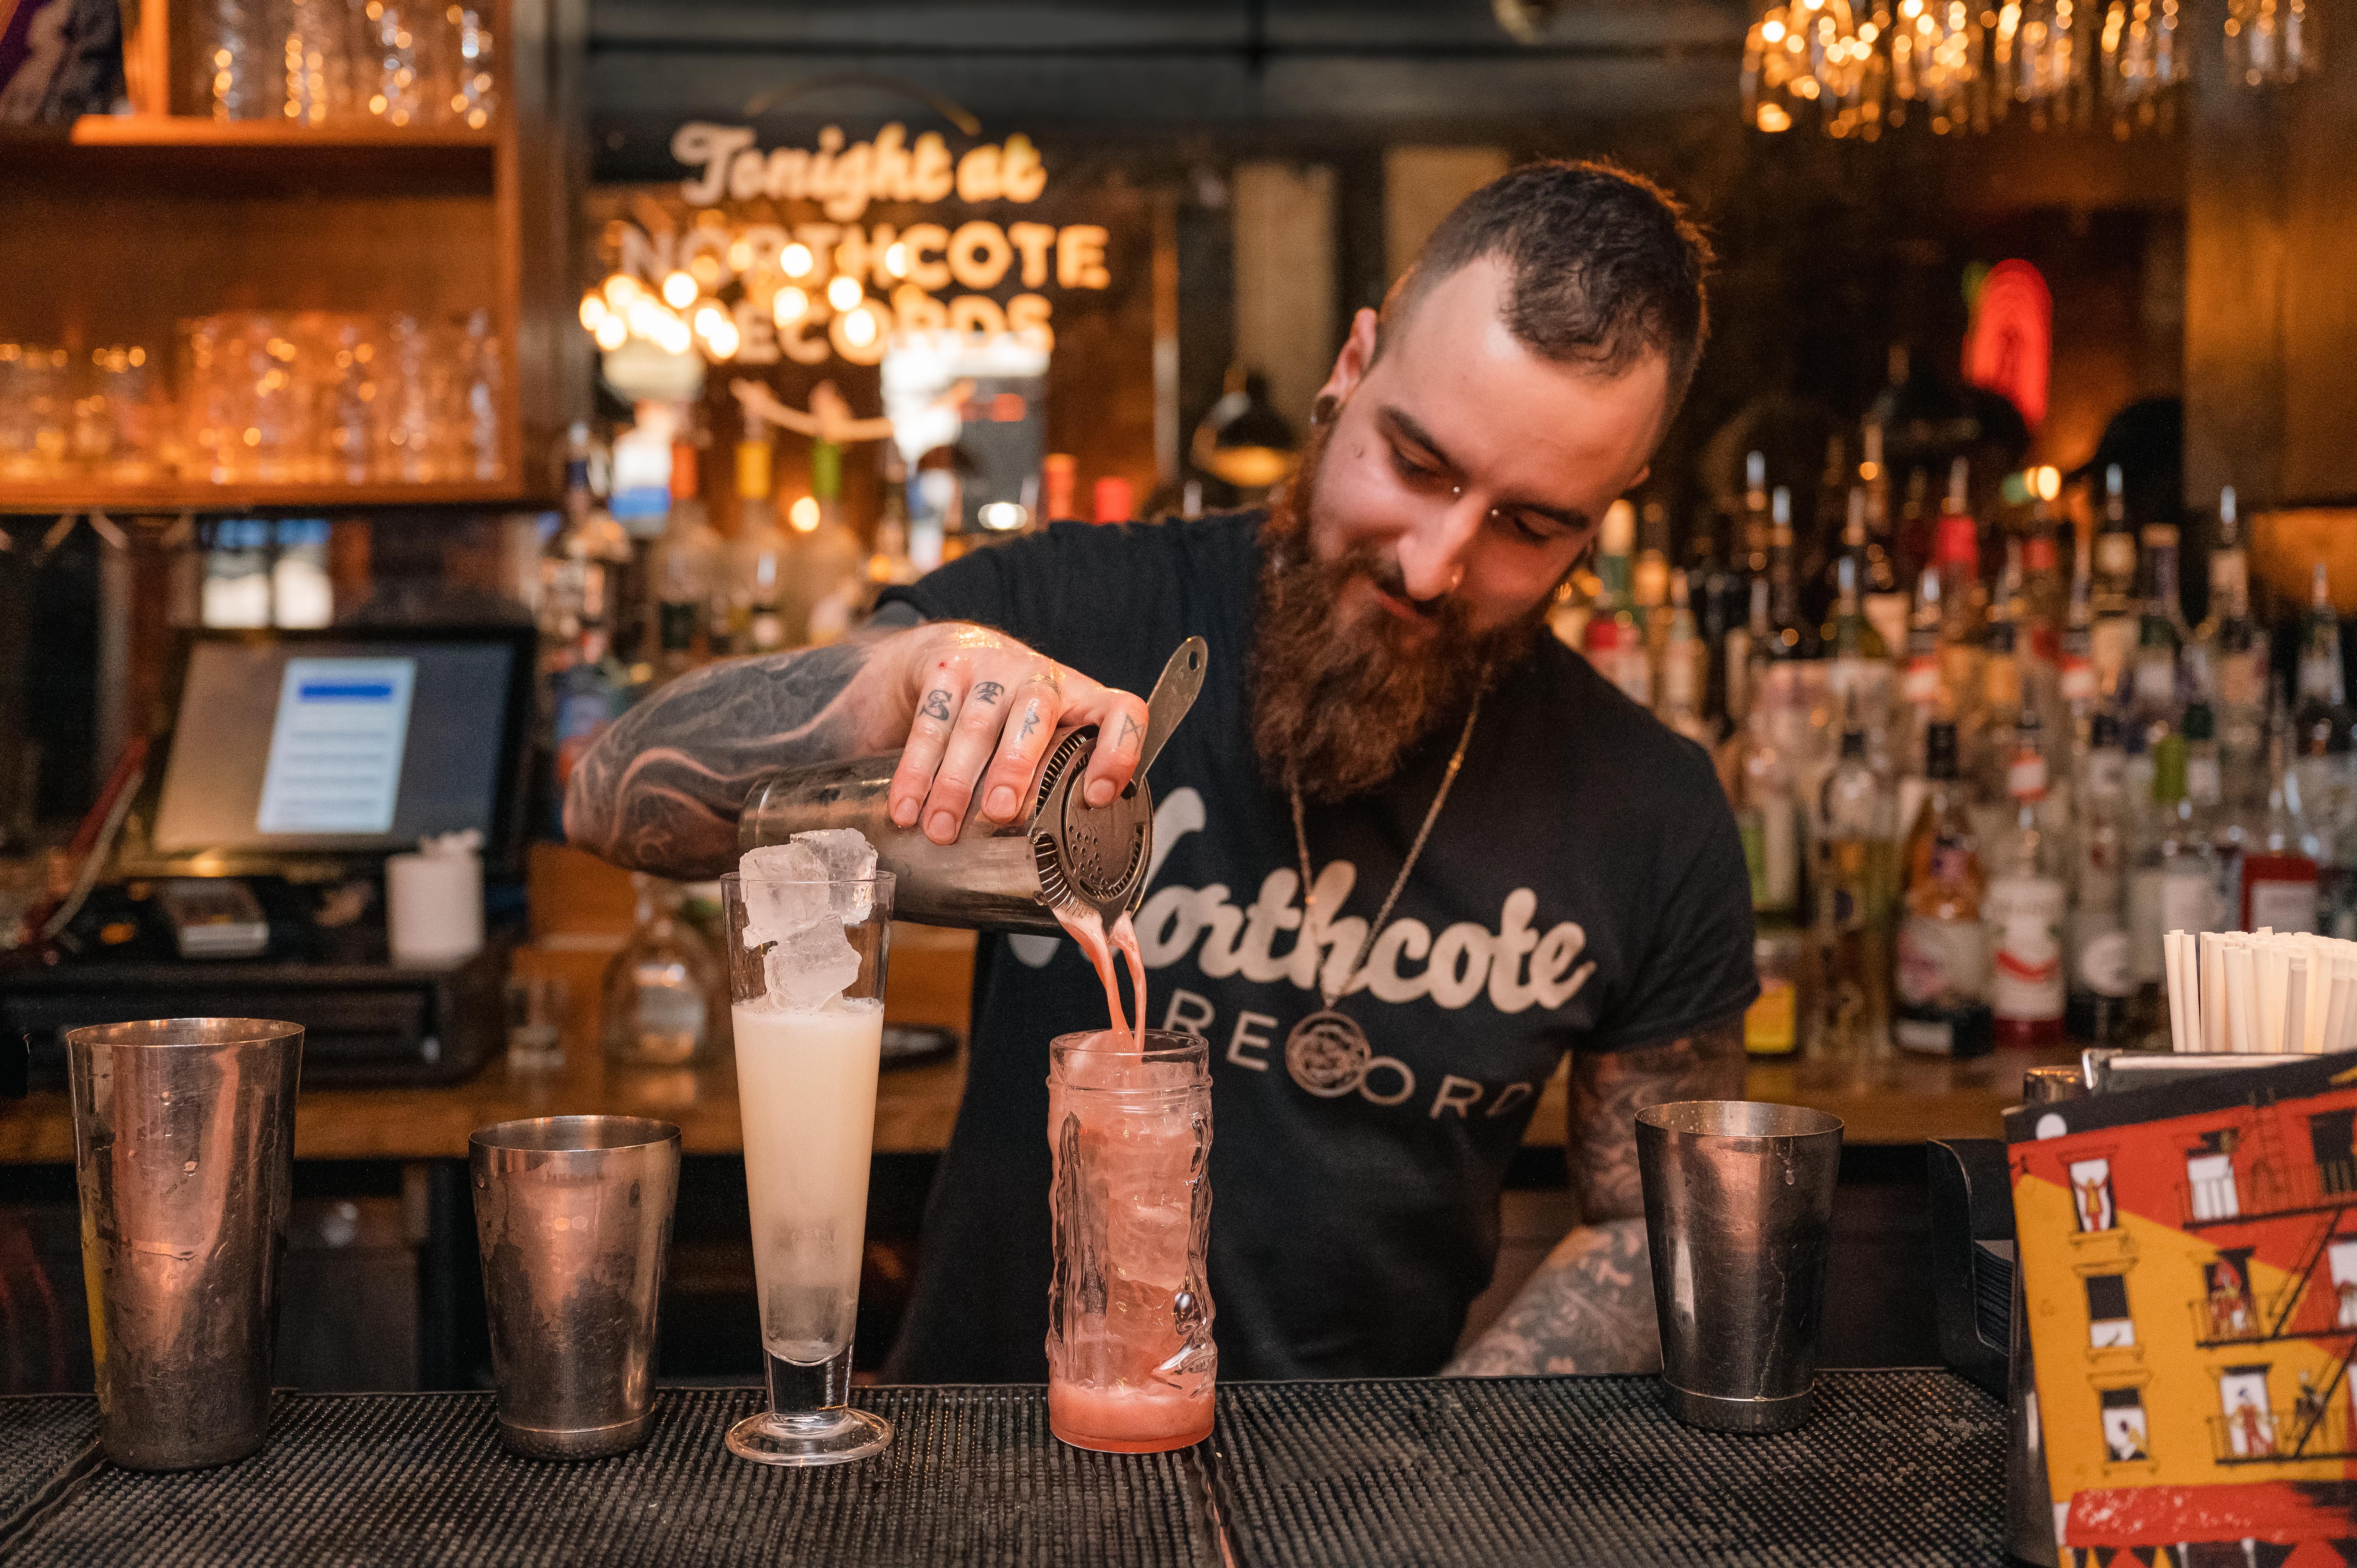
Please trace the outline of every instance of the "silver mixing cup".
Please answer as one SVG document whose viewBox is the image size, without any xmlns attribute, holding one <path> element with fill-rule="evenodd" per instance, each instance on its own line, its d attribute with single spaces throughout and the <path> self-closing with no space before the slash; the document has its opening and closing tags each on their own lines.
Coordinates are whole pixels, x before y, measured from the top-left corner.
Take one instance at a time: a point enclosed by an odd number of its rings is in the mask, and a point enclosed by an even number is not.
<svg viewBox="0 0 2357 1568">
<path fill-rule="evenodd" d="M 652 1427 L 653 1370 L 658 1310 L 679 1178 L 681 1134 L 672 1123 L 626 1116 L 589 1115 L 514 1121 L 477 1130 L 469 1139 L 471 1176 L 501 1436 L 511 1449 L 533 1457 L 584 1460 L 620 1453 L 641 1444 Z"/>
<path fill-rule="evenodd" d="M 176 1470 L 230 1463 L 261 1448 L 269 1424 L 279 1275 L 290 1202 L 295 1109 L 304 1030 L 294 1023 L 242 1018 L 178 1018 L 89 1026 L 66 1031 L 82 1236 L 103 1450 L 117 1465 L 142 1470 Z"/>
<path fill-rule="evenodd" d="M 1764 1433 L 1803 1425 L 1812 1412 L 1815 1352 L 1842 1129 L 1840 1119 L 1805 1108 L 1752 1101 L 1703 1101 L 1659 1104 L 1637 1112 L 1636 1127 L 1667 1403 L 1687 1423 L 1721 1431 Z"/>
</svg>

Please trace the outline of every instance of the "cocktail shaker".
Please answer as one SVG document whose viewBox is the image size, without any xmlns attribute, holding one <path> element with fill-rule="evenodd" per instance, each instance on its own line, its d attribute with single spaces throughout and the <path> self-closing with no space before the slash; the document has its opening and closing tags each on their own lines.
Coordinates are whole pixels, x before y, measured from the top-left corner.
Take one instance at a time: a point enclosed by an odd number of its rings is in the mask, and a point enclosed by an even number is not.
<svg viewBox="0 0 2357 1568">
<path fill-rule="evenodd" d="M 900 759 L 898 752 L 774 772 L 755 781 L 739 814 L 741 850 L 784 843 L 795 833 L 825 829 L 857 829 L 877 848 L 879 867 L 897 878 L 897 917 L 928 924 L 1052 935 L 1062 934 L 1053 911 L 1060 905 L 1092 906 L 1105 919 L 1134 909 L 1142 899 L 1152 854 L 1153 806 L 1145 773 L 1200 690 L 1208 657 L 1204 639 L 1190 637 L 1171 657 L 1148 700 L 1148 728 L 1132 785 L 1102 808 L 1087 806 L 1079 788 L 1098 737 L 1094 725 L 1077 728 L 1051 746 L 1030 789 L 1028 812 L 1013 823 L 993 825 L 971 808 L 957 841 L 937 845 L 918 828 L 895 825 L 888 813 L 888 789 Z"/>
<path fill-rule="evenodd" d="M 108 1457 L 129 1469 L 176 1470 L 231 1463 L 260 1449 L 269 1423 L 279 1274 L 290 1204 L 295 1107 L 304 1030 L 293 1023 L 240 1018 L 180 1018 L 89 1026 L 66 1031 L 84 1259 L 101 1415 L 100 1440 Z"/>
</svg>

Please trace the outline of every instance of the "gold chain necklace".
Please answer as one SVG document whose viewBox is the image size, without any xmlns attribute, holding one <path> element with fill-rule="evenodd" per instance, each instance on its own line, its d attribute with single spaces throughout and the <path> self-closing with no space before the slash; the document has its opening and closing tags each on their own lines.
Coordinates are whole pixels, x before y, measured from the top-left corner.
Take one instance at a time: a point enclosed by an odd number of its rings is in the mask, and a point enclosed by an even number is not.
<svg viewBox="0 0 2357 1568">
<path fill-rule="evenodd" d="M 1349 1093 L 1362 1082 L 1372 1060 L 1372 1047 L 1360 1025 L 1337 1009 L 1338 999 L 1351 988 L 1416 864 L 1465 757 L 1481 702 L 1477 693 L 1458 740 L 1424 820 L 1379 911 L 1366 931 L 1339 986 L 1328 985 L 1323 964 L 1315 973 L 1322 1008 L 1299 1021 L 1288 1034 L 1285 1055 L 1288 1073 L 1304 1090 L 1321 1098 L 1335 1098 Z M 1315 899 L 1302 798 L 1297 783 L 1287 780 L 1292 817 L 1299 856 L 1304 904 L 1303 940 L 1308 940 L 1315 917 Z"/>
</svg>

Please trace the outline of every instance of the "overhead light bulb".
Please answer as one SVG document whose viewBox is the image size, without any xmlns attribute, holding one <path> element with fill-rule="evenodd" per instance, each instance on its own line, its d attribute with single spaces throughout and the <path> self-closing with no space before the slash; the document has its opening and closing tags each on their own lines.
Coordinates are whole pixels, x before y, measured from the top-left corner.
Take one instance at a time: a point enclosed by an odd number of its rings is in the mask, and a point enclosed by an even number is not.
<svg viewBox="0 0 2357 1568">
<path fill-rule="evenodd" d="M 609 313 L 601 320 L 594 330 L 595 339 L 601 349 L 608 350 L 619 349 L 630 339 L 630 328 L 626 318 L 620 315 Z"/>
<path fill-rule="evenodd" d="M 829 304 L 839 312 L 848 312 L 857 306 L 864 294 L 858 280 L 846 274 L 838 274 L 827 284 L 825 293 Z"/>
<path fill-rule="evenodd" d="M 879 333 L 874 310 L 864 306 L 846 314 L 843 322 L 843 330 L 845 340 L 855 347 L 863 349 L 875 342 Z"/>
<path fill-rule="evenodd" d="M 694 329 L 700 335 L 709 339 L 723 328 L 732 326 L 727 314 L 716 303 L 707 302 L 696 309 L 693 317 Z"/>
<path fill-rule="evenodd" d="M 636 279 L 624 273 L 618 272 L 611 274 L 603 282 L 600 291 L 608 306 L 617 311 L 626 309 L 633 299 L 640 295 L 641 290 Z"/>
<path fill-rule="evenodd" d="M 593 290 L 585 294 L 578 306 L 578 317 L 584 328 L 595 332 L 610 315 L 607 303 L 601 295 Z"/>
<path fill-rule="evenodd" d="M 721 360 L 732 359 L 741 345 L 740 334 L 733 322 L 724 317 L 714 328 L 705 333 L 706 344 L 715 357 Z"/>
<path fill-rule="evenodd" d="M 780 268 L 788 277 L 796 278 L 807 276 L 814 268 L 813 253 L 808 246 L 797 241 L 785 246 L 780 253 Z"/>
<path fill-rule="evenodd" d="M 821 510 L 818 503 L 813 497 L 805 495 L 796 499 L 789 509 L 789 523 L 797 532 L 806 533 L 813 532 L 817 528 L 821 520 Z"/>
<path fill-rule="evenodd" d="M 811 302 L 807 292 L 798 286 L 787 285 L 778 290 L 772 300 L 772 317 L 779 327 L 791 327 L 802 320 L 808 313 Z"/>
<path fill-rule="evenodd" d="M 696 298 L 699 290 L 695 280 L 685 271 L 674 270 L 664 278 L 662 285 L 662 295 L 665 303 L 676 309 L 684 309 Z"/>
</svg>

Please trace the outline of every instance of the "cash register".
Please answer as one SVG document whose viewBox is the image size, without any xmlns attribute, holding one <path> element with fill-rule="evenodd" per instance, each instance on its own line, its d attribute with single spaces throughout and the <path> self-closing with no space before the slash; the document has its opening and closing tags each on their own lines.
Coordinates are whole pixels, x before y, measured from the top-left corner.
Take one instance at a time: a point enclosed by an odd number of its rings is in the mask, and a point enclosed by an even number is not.
<svg viewBox="0 0 2357 1568">
<path fill-rule="evenodd" d="M 482 835 L 487 886 L 512 889 L 521 877 L 535 649 L 531 627 L 181 633 L 174 649 L 166 710 L 173 715 L 131 800 L 105 875 L 51 944 L 48 962 L 0 975 L 0 1026 L 26 1041 L 35 1084 L 63 1082 L 62 1030 L 86 1024 L 191 1015 L 270 1016 L 305 1025 L 304 1084 L 425 1083 L 465 1078 L 499 1047 L 506 945 L 496 933 L 473 958 L 438 968 L 400 968 L 387 952 L 383 861 L 428 836 L 472 829 Z"/>
</svg>

